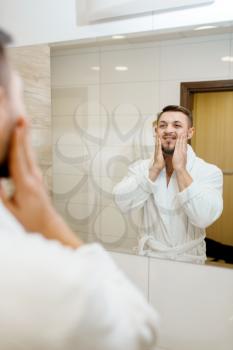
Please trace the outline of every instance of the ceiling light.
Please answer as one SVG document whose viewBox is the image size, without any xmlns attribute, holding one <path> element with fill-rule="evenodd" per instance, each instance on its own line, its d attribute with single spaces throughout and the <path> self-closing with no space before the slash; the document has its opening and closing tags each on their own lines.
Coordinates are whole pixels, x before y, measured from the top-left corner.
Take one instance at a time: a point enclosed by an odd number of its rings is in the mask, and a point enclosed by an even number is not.
<svg viewBox="0 0 233 350">
<path fill-rule="evenodd" d="M 95 71 L 99 71 L 100 69 L 100 67 L 98 66 L 94 66 L 90 68 Z"/>
<path fill-rule="evenodd" d="M 117 71 L 127 71 L 128 69 L 128 67 L 124 66 L 116 66 L 115 69 Z"/>
<path fill-rule="evenodd" d="M 203 30 L 216 28 L 216 26 L 208 25 L 204 26 L 201 26 L 194 29 L 195 30 Z"/>
<path fill-rule="evenodd" d="M 126 37 L 123 35 L 114 35 L 113 34 L 112 39 L 117 39 L 115 40 L 119 39 L 123 39 Z"/>
<path fill-rule="evenodd" d="M 233 56 L 225 56 L 220 59 L 224 62 L 233 62 Z"/>
</svg>

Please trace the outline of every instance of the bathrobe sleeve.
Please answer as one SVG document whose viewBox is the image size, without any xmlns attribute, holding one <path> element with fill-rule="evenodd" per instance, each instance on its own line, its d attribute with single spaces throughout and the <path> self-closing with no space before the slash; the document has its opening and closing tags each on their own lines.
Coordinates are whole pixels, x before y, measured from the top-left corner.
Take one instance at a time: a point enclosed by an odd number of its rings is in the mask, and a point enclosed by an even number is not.
<svg viewBox="0 0 233 350">
<path fill-rule="evenodd" d="M 140 209 L 144 204 L 152 193 L 155 193 L 157 190 L 157 183 L 150 180 L 148 176 L 149 166 L 149 160 L 140 160 L 131 165 L 129 168 L 127 176 L 123 178 L 123 180 L 114 187 L 113 192 L 117 204 L 121 211 L 126 213 L 127 212 L 134 209 Z"/>
<path fill-rule="evenodd" d="M 184 210 L 190 221 L 193 225 L 203 229 L 209 226 L 220 217 L 223 209 L 223 200 L 222 196 L 223 184 L 223 175 L 221 170 L 214 165 L 205 163 L 205 166 L 200 166 L 198 174 L 193 180 L 190 186 L 181 192 L 177 194 L 177 198 Z"/>
<path fill-rule="evenodd" d="M 36 234 L 31 235 L 25 234 L 24 239 L 21 234 L 15 238 L 13 246 L 7 234 L 4 243 L 1 239 L 0 254 L 1 293 L 0 304 L 0 348 L 6 350 L 30 350 L 34 349 L 65 350 L 115 350 L 130 349 L 134 350 L 153 349 L 157 338 L 157 314 L 148 304 L 142 295 L 119 269 L 105 250 L 98 244 L 85 245 L 76 250 L 61 246 L 58 242 L 48 241 L 41 236 Z"/>
</svg>

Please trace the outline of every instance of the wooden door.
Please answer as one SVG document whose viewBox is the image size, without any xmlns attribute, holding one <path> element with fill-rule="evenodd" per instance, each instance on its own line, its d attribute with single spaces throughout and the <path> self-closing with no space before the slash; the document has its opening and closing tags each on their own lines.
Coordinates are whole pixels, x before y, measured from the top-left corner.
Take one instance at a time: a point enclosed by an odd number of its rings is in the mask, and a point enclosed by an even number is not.
<svg viewBox="0 0 233 350">
<path fill-rule="evenodd" d="M 193 110 L 194 124 L 196 131 L 192 141 L 192 146 L 199 157 L 200 157 L 207 161 L 216 165 L 223 170 L 224 176 L 224 188 L 223 192 L 224 208 L 222 216 L 212 225 L 207 230 L 207 237 L 211 238 L 219 242 L 233 246 L 233 91 L 228 91 L 224 92 L 211 92 L 195 93 L 193 101 Z"/>
</svg>

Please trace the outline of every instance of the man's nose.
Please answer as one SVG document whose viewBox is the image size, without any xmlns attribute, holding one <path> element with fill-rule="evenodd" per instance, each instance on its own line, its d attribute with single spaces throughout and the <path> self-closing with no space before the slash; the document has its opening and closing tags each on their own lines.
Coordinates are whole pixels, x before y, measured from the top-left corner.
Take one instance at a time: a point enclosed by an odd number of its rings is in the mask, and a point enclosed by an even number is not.
<svg viewBox="0 0 233 350">
<path fill-rule="evenodd" d="M 174 133 L 175 132 L 175 128 L 171 125 L 168 125 L 166 128 L 165 132 L 168 133 Z"/>
</svg>

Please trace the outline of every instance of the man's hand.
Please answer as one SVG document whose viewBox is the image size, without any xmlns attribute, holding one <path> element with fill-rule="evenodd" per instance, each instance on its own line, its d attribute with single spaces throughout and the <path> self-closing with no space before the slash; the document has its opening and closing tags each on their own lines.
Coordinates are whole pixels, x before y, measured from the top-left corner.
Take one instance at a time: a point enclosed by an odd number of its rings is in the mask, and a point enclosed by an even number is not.
<svg viewBox="0 0 233 350">
<path fill-rule="evenodd" d="M 183 135 L 179 135 L 176 142 L 174 153 L 172 159 L 172 163 L 174 170 L 176 170 L 177 171 L 186 169 L 187 159 L 187 137 Z"/>
<path fill-rule="evenodd" d="M 193 181 L 192 177 L 190 175 L 186 169 L 187 159 L 187 137 L 183 135 L 179 135 L 177 140 L 174 153 L 172 158 L 172 162 L 174 170 L 176 171 L 176 175 L 178 186 L 180 191 L 182 191 L 188 187 L 189 186 L 190 186 Z"/>
<path fill-rule="evenodd" d="M 59 240 L 62 244 L 74 247 L 78 247 L 81 243 L 75 235 L 63 221 L 53 208 L 46 190 L 44 186 L 41 173 L 36 163 L 29 141 L 29 135 L 28 128 L 24 119 L 22 119 L 15 128 L 12 138 L 10 153 L 10 162 L 9 166 L 10 172 L 15 188 L 14 195 L 9 199 L 1 186 L 0 189 L 0 195 L 3 202 L 10 212 L 14 215 L 27 231 L 32 232 L 37 232 L 43 234 L 46 238 Z"/>
<path fill-rule="evenodd" d="M 151 181 L 155 181 L 162 169 L 164 168 L 165 164 L 164 156 L 163 155 L 161 141 L 158 135 L 157 136 L 154 157 L 154 162 L 152 166 L 149 170 L 149 177 Z"/>
</svg>

